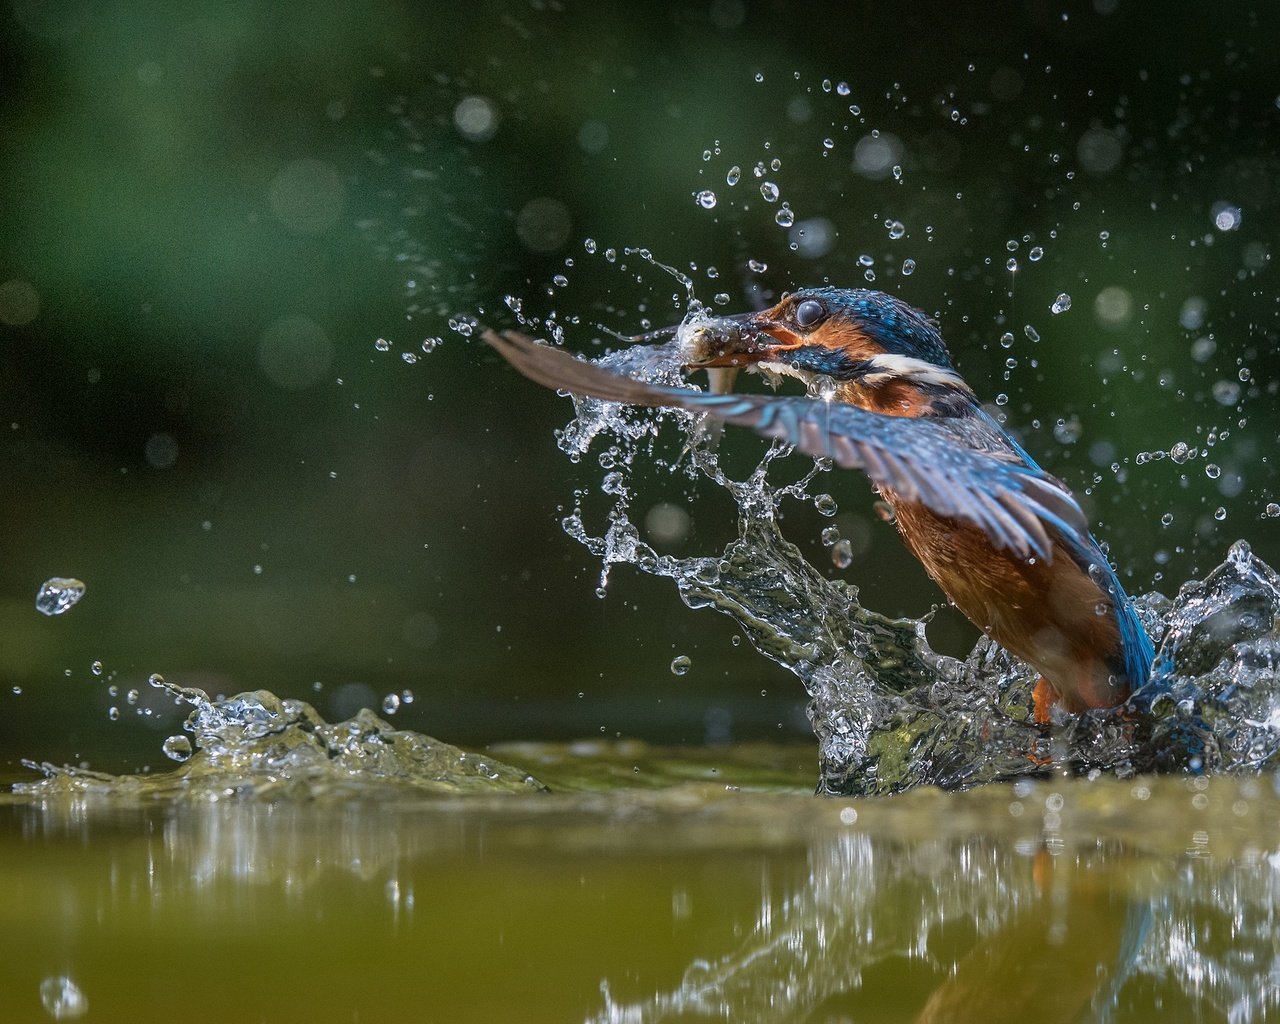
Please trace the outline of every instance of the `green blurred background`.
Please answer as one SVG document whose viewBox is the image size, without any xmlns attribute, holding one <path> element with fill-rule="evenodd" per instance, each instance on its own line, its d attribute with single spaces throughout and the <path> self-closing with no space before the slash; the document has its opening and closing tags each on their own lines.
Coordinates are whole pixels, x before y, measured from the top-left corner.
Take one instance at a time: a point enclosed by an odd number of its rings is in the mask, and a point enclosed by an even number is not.
<svg viewBox="0 0 1280 1024">
<path fill-rule="evenodd" d="M 410 689 L 394 721 L 459 743 L 619 735 L 678 742 L 806 735 L 799 684 L 735 640 L 731 621 L 683 609 L 669 585 L 617 568 L 601 601 L 596 561 L 558 527 L 576 487 L 595 491 L 603 471 L 589 458 L 574 466 L 554 446 L 570 404 L 525 382 L 448 323 L 460 316 L 512 324 L 503 296 L 564 324 L 571 347 L 679 319 L 678 286 L 634 257 L 603 255 L 635 245 L 691 273 L 701 298 L 738 310 L 817 282 L 883 287 L 940 316 L 958 365 L 1041 460 L 1083 495 L 1131 590 L 1165 590 L 1217 564 L 1238 536 L 1280 564 L 1280 521 L 1265 512 L 1280 496 L 1275 238 L 1280 170 L 1280 7 L 1106 0 L 965 5 L 713 3 L 155 3 L 7 0 L 0 15 L 4 100 L 0 110 L 0 684 L 0 764 L 12 771 L 19 758 L 83 761 L 108 770 L 165 762 L 158 745 L 180 716 L 144 684 L 149 673 L 224 694 L 259 687 L 312 700 L 330 718 Z M 877 611 L 920 616 L 941 597 L 872 512 L 865 482 L 827 477 L 857 557 L 844 573 Z M 733 531 L 723 497 L 663 473 L 638 473 L 637 521 L 658 501 L 686 508 L 690 529 L 663 550 L 712 553 Z M 35 590 L 52 575 L 84 579 L 84 601 L 57 619 L 35 612 Z M 787 532 L 828 568 L 816 512 L 789 506 Z M 964 652 L 974 633 L 947 610 L 929 628 L 940 649 Z M 1183 441 L 1202 452 L 1184 463 L 1137 458 Z M 727 456 L 748 467 L 761 446 L 733 437 Z M 797 218 L 790 230 L 774 220 L 783 201 Z M 766 203 L 760 181 L 776 182 L 782 198 Z"/>
</svg>

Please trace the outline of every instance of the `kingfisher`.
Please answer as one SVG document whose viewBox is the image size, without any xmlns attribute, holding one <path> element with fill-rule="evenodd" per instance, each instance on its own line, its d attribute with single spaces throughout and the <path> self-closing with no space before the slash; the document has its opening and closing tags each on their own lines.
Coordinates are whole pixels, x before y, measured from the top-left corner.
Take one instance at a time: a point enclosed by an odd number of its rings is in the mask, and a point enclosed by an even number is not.
<svg viewBox="0 0 1280 1024">
<path fill-rule="evenodd" d="M 657 385 L 628 377 L 512 331 L 486 331 L 483 338 L 525 376 L 556 390 L 630 405 L 675 407 L 748 428 L 811 455 L 866 472 L 888 506 L 903 542 L 949 599 L 975 626 L 1040 673 L 1033 692 L 1033 716 L 1041 724 L 1050 722 L 1055 705 L 1069 714 L 1119 705 L 1148 679 L 1154 648 L 1070 489 L 1043 469 L 985 410 L 954 366 L 937 322 L 893 295 L 871 290 L 818 287 L 787 294 L 771 309 L 732 316 L 692 316 L 676 330 L 680 360 L 687 370 L 708 370 L 710 390 Z M 795 377 L 808 389 L 805 396 L 732 393 L 732 378 L 742 369 L 764 374 L 773 382 Z"/>
</svg>

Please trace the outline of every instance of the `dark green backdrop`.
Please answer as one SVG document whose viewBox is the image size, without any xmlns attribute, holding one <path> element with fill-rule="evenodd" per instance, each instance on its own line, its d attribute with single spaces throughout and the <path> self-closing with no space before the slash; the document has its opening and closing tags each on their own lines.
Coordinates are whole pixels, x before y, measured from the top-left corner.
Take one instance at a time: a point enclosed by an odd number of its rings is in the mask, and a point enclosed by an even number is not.
<svg viewBox="0 0 1280 1024">
<path fill-rule="evenodd" d="M 150 672 L 222 693 L 260 687 L 313 700 L 330 717 L 407 688 L 417 697 L 395 721 L 457 742 L 612 735 L 701 742 L 706 735 L 792 737 L 805 731 L 798 685 L 732 639 L 731 622 L 682 608 L 669 586 L 615 569 L 606 599 L 594 597 L 598 567 L 557 525 L 575 487 L 597 487 L 600 469 L 570 464 L 553 443 L 569 404 L 526 383 L 447 325 L 458 314 L 511 324 L 503 296 L 570 323 L 569 344 L 677 319 L 674 284 L 633 257 L 607 262 L 604 249 L 638 246 L 693 273 L 700 297 L 745 309 L 786 288 L 823 282 L 864 285 L 867 257 L 877 284 L 940 316 L 958 364 L 981 395 L 1007 395 L 1003 410 L 1041 461 L 1083 493 L 1131 589 L 1165 589 L 1215 565 L 1238 536 L 1279 563 L 1277 428 L 1276 206 L 1280 184 L 1280 18 L 1274 5 L 1094 3 L 930 4 L 658 3 L 108 3 L 5 0 L 0 132 L 0 765 L 23 757 L 83 760 L 107 769 L 153 761 L 177 717 L 144 684 Z M 830 480 L 858 556 L 846 572 L 877 610 L 920 615 L 941 597 L 871 511 L 861 480 Z M 733 527 L 723 500 L 661 477 L 641 494 L 688 505 L 694 532 L 676 551 L 712 551 Z M 59 619 L 35 613 L 36 587 L 55 574 L 84 579 L 85 600 Z M 780 171 L 765 170 L 807 229 L 802 239 L 777 225 L 751 168 L 778 158 Z M 787 519 L 792 537 L 826 565 L 817 514 L 796 506 Z M 1213 429 L 1229 433 L 1187 464 L 1136 459 L 1181 441 L 1204 449 Z M 930 628 L 941 648 L 963 651 L 973 633 L 949 611 Z M 1073 296 L 1070 312 L 1049 313 L 1060 292 Z M 693 660 L 683 677 L 668 670 L 676 654 Z M 693 199 L 704 188 L 720 197 L 711 211 Z M 903 179 L 876 169 L 885 154 Z"/>
</svg>

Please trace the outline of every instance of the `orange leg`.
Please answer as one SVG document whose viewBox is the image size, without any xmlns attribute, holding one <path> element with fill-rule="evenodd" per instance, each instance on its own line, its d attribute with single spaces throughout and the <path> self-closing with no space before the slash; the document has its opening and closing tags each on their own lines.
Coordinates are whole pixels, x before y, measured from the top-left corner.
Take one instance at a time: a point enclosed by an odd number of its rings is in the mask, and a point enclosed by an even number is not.
<svg viewBox="0 0 1280 1024">
<path fill-rule="evenodd" d="M 1059 695 L 1045 677 L 1041 676 L 1038 680 L 1033 690 L 1033 717 L 1036 724 L 1046 725 L 1051 722 L 1053 706 L 1059 701 Z"/>
</svg>

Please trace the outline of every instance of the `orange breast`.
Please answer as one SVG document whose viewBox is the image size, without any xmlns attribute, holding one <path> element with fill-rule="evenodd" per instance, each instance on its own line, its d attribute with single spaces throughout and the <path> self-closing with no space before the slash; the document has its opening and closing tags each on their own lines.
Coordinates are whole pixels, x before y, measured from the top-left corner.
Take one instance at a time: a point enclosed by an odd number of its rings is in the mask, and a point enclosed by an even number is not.
<svg viewBox="0 0 1280 1024">
<path fill-rule="evenodd" d="M 907 503 L 886 494 L 896 513 L 897 524 L 905 543 L 949 598 L 976 625 L 997 642 L 1036 668 L 1059 694 L 1064 708 L 1072 712 L 1118 704 L 1129 694 L 1128 684 L 1112 672 L 1122 649 L 1113 601 L 1058 544 L 1051 560 L 1020 558 L 1007 551 L 995 549 L 983 531 L 965 522 L 940 516 L 918 503 Z"/>
</svg>

